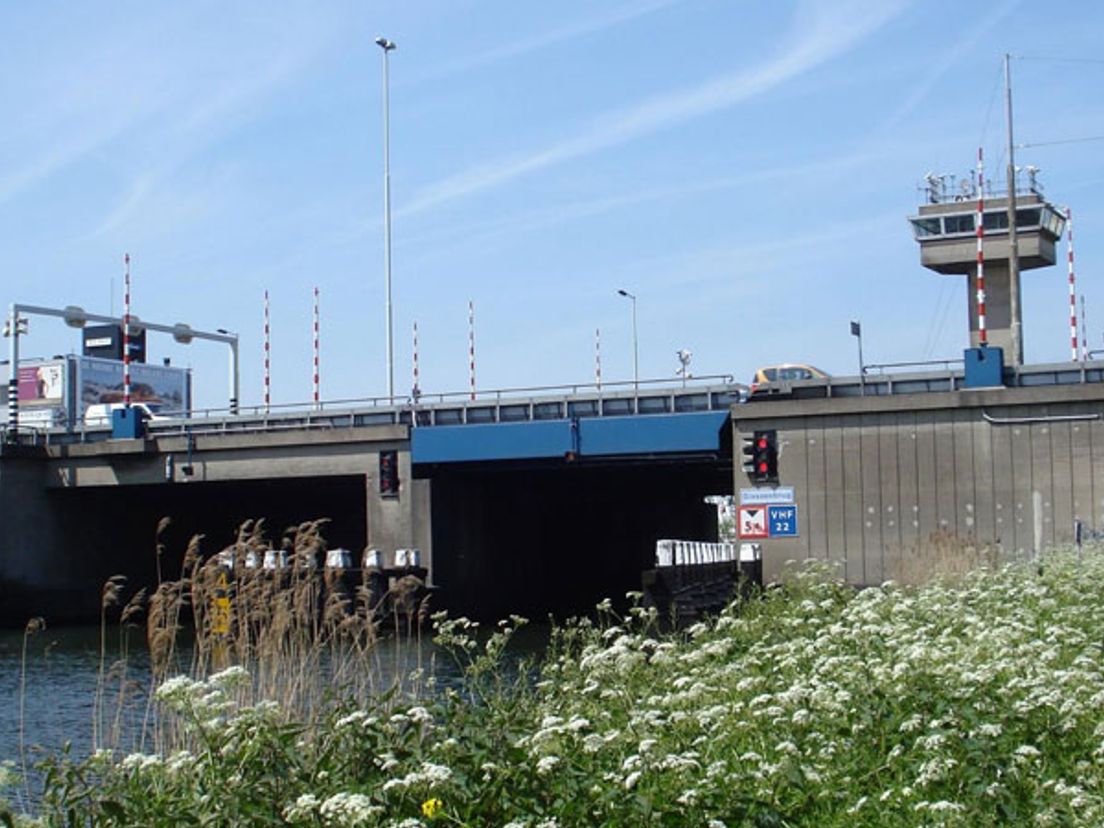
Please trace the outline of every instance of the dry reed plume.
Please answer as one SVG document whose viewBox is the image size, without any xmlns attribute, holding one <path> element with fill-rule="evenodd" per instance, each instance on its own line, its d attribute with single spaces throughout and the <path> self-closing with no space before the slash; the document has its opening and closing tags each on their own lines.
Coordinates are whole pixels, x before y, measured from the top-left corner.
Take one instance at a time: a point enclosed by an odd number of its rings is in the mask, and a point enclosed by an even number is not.
<svg viewBox="0 0 1104 828">
<path fill-rule="evenodd" d="M 178 580 L 162 580 L 161 567 L 166 552 L 160 538 L 169 521 L 163 518 L 157 528 L 157 588 L 148 596 L 141 590 L 126 602 L 120 614 L 120 659 L 107 666 L 107 610 L 121 602 L 125 579 L 116 575 L 104 584 L 101 603 L 101 662 L 93 718 L 93 747 L 120 746 L 124 708 L 139 695 L 127 674 L 128 635 L 144 610 L 152 688 L 183 672 L 200 681 L 232 664 L 247 668 L 252 681 L 236 689 L 238 704 L 253 704 L 262 700 L 276 701 L 287 719 L 309 723 L 322 713 L 328 701 L 337 698 L 367 701 L 403 678 L 395 671 L 384 681 L 376 645 L 385 604 L 391 611 L 396 628 L 415 635 L 428 614 L 428 601 L 420 596 L 422 581 L 412 576 L 401 577 L 382 599 L 365 582 L 352 583 L 351 573 L 324 567 L 326 544 L 322 531 L 329 519 L 312 520 L 286 529 L 276 549 L 267 537 L 263 519 L 243 522 L 232 545 L 205 558 L 201 550 L 202 536 L 193 537 L 185 550 Z M 178 724 L 155 717 L 152 691 L 145 695 L 146 710 L 140 736 L 143 746 L 148 736 L 159 749 L 186 746 L 187 740 Z M 265 568 L 265 554 L 279 551 L 287 556 L 284 566 Z M 113 715 L 108 716 L 103 698 L 108 685 L 118 693 Z"/>
</svg>

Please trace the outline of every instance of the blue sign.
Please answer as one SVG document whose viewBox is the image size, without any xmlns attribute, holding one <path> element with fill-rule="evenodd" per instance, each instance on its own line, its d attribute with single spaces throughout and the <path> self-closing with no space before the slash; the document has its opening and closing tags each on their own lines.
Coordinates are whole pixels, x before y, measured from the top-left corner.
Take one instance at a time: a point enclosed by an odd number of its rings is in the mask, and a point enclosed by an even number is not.
<svg viewBox="0 0 1104 828">
<path fill-rule="evenodd" d="M 769 537 L 798 537 L 797 514 L 797 509 L 795 505 L 768 505 L 767 521 Z"/>
</svg>

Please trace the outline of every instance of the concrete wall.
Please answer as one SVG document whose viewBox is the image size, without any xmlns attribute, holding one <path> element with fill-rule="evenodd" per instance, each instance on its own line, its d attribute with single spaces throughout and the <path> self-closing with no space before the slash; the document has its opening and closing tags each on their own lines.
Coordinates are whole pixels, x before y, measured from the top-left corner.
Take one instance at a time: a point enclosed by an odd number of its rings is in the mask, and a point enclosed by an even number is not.
<svg viewBox="0 0 1104 828">
<path fill-rule="evenodd" d="M 90 487 L 180 485 L 195 487 L 203 484 L 299 478 L 314 479 L 354 475 L 363 477 L 366 516 L 365 545 L 378 547 L 389 557 L 396 548 L 415 547 L 421 549 L 427 566 L 432 556 L 428 482 L 414 480 L 411 472 L 409 427 L 383 425 L 338 429 L 298 429 L 273 433 L 216 433 L 195 435 L 190 448 L 185 437 L 162 437 L 144 440 L 118 440 L 89 444 L 51 447 L 47 485 L 65 489 Z M 398 497 L 381 497 L 379 490 L 379 454 L 386 449 L 399 452 L 401 489 Z M 171 478 L 167 475 L 167 458 L 172 457 Z M 183 474 L 186 464 L 194 469 L 191 475 Z"/>
<path fill-rule="evenodd" d="M 832 562 L 849 582 L 860 585 L 876 584 L 888 579 L 920 581 L 936 570 L 957 570 L 979 563 L 1028 556 L 1042 548 L 1072 541 L 1074 518 L 1082 520 L 1086 530 L 1104 529 L 1104 386 L 1086 385 L 1019 389 L 994 389 L 886 397 L 751 403 L 733 408 L 734 440 L 739 447 L 742 434 L 765 428 L 777 429 L 780 446 L 780 484 L 795 487 L 799 537 L 763 540 L 764 579 L 776 580 L 786 561 L 814 558 Z M 753 486 L 736 464 L 735 490 Z"/>
<path fill-rule="evenodd" d="M 381 497 L 379 486 L 379 452 L 373 452 L 366 477 L 367 545 L 382 550 L 386 564 L 394 563 L 391 554 L 397 548 L 418 548 L 422 554 L 422 565 L 430 569 L 430 581 L 434 581 L 434 569 L 432 559 L 432 534 L 430 496 L 431 484 L 429 480 L 415 480 L 411 469 L 411 456 L 408 443 L 406 449 L 399 452 L 399 492 L 397 496 Z"/>
</svg>

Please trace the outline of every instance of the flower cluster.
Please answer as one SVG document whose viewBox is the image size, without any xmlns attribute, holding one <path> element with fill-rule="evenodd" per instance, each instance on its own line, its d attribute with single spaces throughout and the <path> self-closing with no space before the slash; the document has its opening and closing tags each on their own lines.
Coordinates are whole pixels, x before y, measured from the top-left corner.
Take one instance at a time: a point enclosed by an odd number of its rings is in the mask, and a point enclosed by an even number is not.
<svg viewBox="0 0 1104 828">
<path fill-rule="evenodd" d="M 250 677 L 232 668 L 203 682 L 181 677 L 165 682 L 156 695 L 165 709 L 193 724 L 191 749 L 167 755 L 98 756 L 45 806 L 62 815 L 73 802 L 112 803 L 133 824 L 156 824 L 158 814 L 219 816 L 228 824 L 412 828 L 432 823 L 541 828 L 667 824 L 692 825 L 892 826 L 1104 825 L 1104 555 L 1082 557 L 1054 555 L 1041 567 L 1009 567 L 923 588 L 883 587 L 856 592 L 813 571 L 682 631 L 664 632 L 654 612 L 634 604 L 621 616 L 605 601 L 596 616 L 556 628 L 540 668 L 528 672 L 509 659 L 507 644 L 520 618 L 483 634 L 472 621 L 438 619 L 439 642 L 469 667 L 462 684 L 415 699 L 389 694 L 367 710 L 344 703 L 318 721 L 288 724 L 271 705 L 236 706 L 233 691 Z"/>
</svg>

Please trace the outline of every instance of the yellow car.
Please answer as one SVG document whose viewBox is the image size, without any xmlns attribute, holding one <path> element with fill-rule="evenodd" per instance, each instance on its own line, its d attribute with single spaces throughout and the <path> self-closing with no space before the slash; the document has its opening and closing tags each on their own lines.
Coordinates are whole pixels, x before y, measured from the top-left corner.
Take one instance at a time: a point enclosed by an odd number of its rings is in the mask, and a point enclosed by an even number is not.
<svg viewBox="0 0 1104 828">
<path fill-rule="evenodd" d="M 778 382 L 823 379 L 830 378 L 827 373 L 815 367 L 805 364 L 786 364 L 764 367 L 757 370 L 750 384 L 750 393 L 754 394 L 765 385 Z"/>
</svg>

